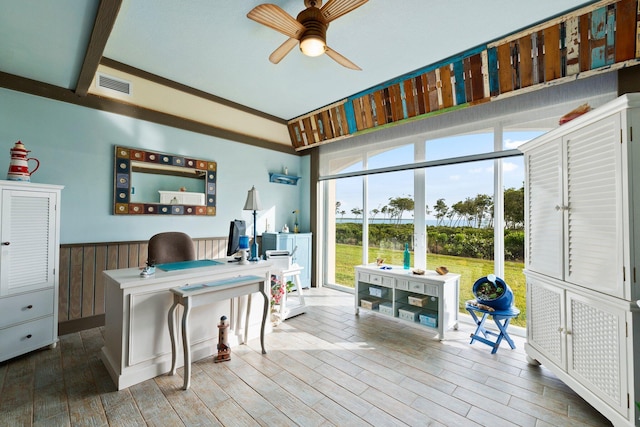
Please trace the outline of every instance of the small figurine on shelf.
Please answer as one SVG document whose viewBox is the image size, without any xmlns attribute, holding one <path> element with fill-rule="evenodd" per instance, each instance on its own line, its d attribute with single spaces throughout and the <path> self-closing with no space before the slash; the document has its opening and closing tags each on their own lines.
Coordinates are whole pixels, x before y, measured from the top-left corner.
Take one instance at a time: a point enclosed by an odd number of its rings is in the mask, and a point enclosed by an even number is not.
<svg viewBox="0 0 640 427">
<path fill-rule="evenodd" d="M 295 233 L 299 233 L 299 228 L 298 217 L 299 209 L 298 211 L 297 209 L 292 212 L 295 216 L 293 232 Z"/>
<path fill-rule="evenodd" d="M 288 224 L 285 224 L 282 229 L 282 233 L 289 233 L 289 229 L 287 225 Z"/>
<path fill-rule="evenodd" d="M 148 260 L 146 265 L 143 269 L 140 274 L 141 277 L 149 277 L 155 274 L 155 270 L 156 270 L 155 266 L 155 262 L 152 260 Z"/>
<path fill-rule="evenodd" d="M 218 354 L 214 358 L 214 362 L 216 363 L 230 360 L 230 355 L 231 351 L 228 342 L 228 335 L 229 323 L 226 316 L 222 316 L 218 325 L 217 326 L 219 330 L 218 335 L 218 342 L 217 346 Z"/>
</svg>

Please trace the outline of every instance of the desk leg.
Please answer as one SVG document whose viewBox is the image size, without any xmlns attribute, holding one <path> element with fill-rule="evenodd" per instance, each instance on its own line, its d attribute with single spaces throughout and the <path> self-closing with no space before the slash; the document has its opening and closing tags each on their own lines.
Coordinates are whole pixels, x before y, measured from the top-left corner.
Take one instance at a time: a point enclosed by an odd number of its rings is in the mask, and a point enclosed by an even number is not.
<svg viewBox="0 0 640 427">
<path fill-rule="evenodd" d="M 249 294 L 247 303 L 244 328 L 243 344 L 246 344 L 248 340 L 248 333 L 250 316 L 252 299 L 252 294 Z"/>
<path fill-rule="evenodd" d="M 176 326 L 176 317 L 175 312 L 179 303 L 178 297 L 174 295 L 174 303 L 170 308 L 168 314 L 168 320 L 169 332 L 171 341 L 172 353 L 172 362 L 171 366 L 170 375 L 175 375 L 176 371 L 177 353 Z"/>
<path fill-rule="evenodd" d="M 190 387 L 191 361 L 191 355 L 189 339 L 189 335 L 188 318 L 191 308 L 191 297 L 186 297 L 183 302 L 184 307 L 184 311 L 182 319 L 182 335 L 183 341 L 184 363 L 184 382 L 183 389 L 186 390 Z"/>
<path fill-rule="evenodd" d="M 268 282 L 264 282 L 260 292 L 263 296 L 264 300 L 263 315 L 261 327 L 260 337 L 262 350 L 262 355 L 267 353 L 265 349 L 264 341 L 265 327 L 269 309 L 270 302 L 266 292 L 265 287 Z"/>
</svg>

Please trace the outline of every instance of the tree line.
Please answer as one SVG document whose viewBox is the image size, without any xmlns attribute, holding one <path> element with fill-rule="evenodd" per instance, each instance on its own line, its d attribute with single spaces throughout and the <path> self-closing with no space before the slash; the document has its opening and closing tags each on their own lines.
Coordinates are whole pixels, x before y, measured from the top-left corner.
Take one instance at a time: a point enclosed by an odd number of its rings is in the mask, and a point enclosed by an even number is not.
<svg viewBox="0 0 640 427">
<path fill-rule="evenodd" d="M 485 194 L 479 194 L 474 197 L 468 197 L 464 200 L 448 206 L 444 198 L 439 198 L 432 207 L 425 206 L 426 215 L 433 214 L 436 220 L 436 226 L 447 225 L 454 227 L 463 225 L 475 228 L 493 228 L 494 222 L 494 208 L 493 197 Z M 504 216 L 506 229 L 522 229 L 524 225 L 524 186 L 518 189 L 510 188 L 504 190 Z M 379 215 L 383 216 L 384 222 L 399 224 L 405 213 L 412 213 L 415 209 L 415 203 L 412 197 L 408 195 L 388 198 L 388 204 L 381 207 L 372 209 L 369 213 L 369 217 L 372 221 Z M 346 211 L 342 207 L 342 203 L 337 200 L 335 208 L 336 216 L 340 215 L 343 220 Z M 350 210 L 356 219 L 363 215 L 363 209 L 356 207 Z"/>
</svg>

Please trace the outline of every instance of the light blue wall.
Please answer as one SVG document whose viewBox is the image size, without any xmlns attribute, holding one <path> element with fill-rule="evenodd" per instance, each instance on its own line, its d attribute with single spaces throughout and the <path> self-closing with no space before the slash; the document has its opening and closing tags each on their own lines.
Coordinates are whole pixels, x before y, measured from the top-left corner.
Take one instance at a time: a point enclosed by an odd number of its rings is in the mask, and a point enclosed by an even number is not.
<svg viewBox="0 0 640 427">
<path fill-rule="evenodd" d="M 32 182 L 64 185 L 61 208 L 61 243 L 109 242 L 135 240 L 146 240 L 155 233 L 173 230 L 186 232 L 193 237 L 227 236 L 229 220 L 237 218 L 246 220 L 249 226 L 253 221 L 251 213 L 242 210 L 249 189 L 254 184 L 259 192 L 263 208 L 258 214 L 258 234 L 262 233 L 268 219 L 271 230 L 280 230 L 285 222 L 291 225 L 295 208 L 301 210 L 300 223 L 304 231 L 309 230 L 309 158 L 277 152 L 105 112 L 3 89 L 0 89 L 0 176 L 6 179 L 10 157 L 10 148 L 20 139 L 31 152 L 30 156 L 40 159 L 41 166 L 31 177 Z M 144 215 L 112 215 L 113 159 L 115 145 L 183 155 L 218 162 L 217 216 L 212 217 Z M 280 172 L 287 166 L 289 174 L 303 176 L 297 186 L 270 183 L 268 172 Z"/>
</svg>

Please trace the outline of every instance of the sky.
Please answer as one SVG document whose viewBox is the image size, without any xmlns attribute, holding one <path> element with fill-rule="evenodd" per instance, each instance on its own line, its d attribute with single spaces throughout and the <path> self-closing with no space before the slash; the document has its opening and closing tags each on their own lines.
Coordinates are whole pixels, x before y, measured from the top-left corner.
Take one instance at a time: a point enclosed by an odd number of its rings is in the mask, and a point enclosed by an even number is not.
<svg viewBox="0 0 640 427">
<path fill-rule="evenodd" d="M 449 207 L 459 201 L 463 201 L 468 197 L 472 198 L 479 194 L 493 195 L 493 160 L 466 163 L 428 168 L 426 174 L 427 204 L 431 212 L 437 200 L 443 198 Z M 485 153 L 493 151 L 493 133 L 456 136 L 428 141 L 426 150 L 427 161 L 467 155 Z M 372 175 L 368 177 L 369 199 L 368 211 L 375 208 L 379 210 L 389 202 L 389 198 L 402 197 L 413 197 L 413 171 L 403 171 L 391 173 Z M 346 211 L 344 218 L 354 217 L 350 209 L 362 207 L 362 177 L 356 177 L 336 180 L 336 200 L 341 203 L 340 210 Z M 413 146 L 403 146 L 372 157 L 369 161 L 369 169 L 412 163 L 413 159 Z M 505 188 L 521 188 L 524 184 L 524 173 L 523 156 L 503 159 L 503 179 Z M 513 149 L 544 132 L 504 132 L 504 150 Z M 339 172 L 362 170 L 359 163 Z M 406 213 L 403 218 L 411 218 L 412 214 Z M 434 219 L 432 211 L 426 219 Z"/>
</svg>

